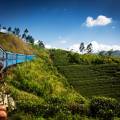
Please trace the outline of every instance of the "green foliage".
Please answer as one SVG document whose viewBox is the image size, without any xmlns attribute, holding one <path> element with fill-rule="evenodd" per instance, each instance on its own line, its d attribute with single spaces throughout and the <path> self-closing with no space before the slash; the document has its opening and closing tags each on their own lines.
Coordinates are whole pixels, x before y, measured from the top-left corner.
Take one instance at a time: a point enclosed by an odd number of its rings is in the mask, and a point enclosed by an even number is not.
<svg viewBox="0 0 120 120">
<path fill-rule="evenodd" d="M 85 54 L 81 55 L 81 54 L 68 51 L 60 50 L 61 49 L 54 50 L 56 49 L 51 49 L 50 51 L 49 49 L 50 55 L 54 65 L 57 66 L 69 65 L 74 64 L 88 64 L 86 65 L 91 64 L 96 64 L 94 65 L 99 64 L 120 64 L 120 59 L 119 57 L 105 56 L 94 54 Z"/>
<path fill-rule="evenodd" d="M 112 97 L 117 99 L 120 100 L 120 81 L 119 76 L 120 78 L 120 65 L 112 64 L 102 64 L 100 65 L 76 65 L 62 66 L 58 66 L 58 68 L 59 72 L 63 74 L 67 79 L 67 80 L 71 86 L 73 86 L 74 89 L 84 96 L 89 97 L 96 95 Z"/>
<path fill-rule="evenodd" d="M 80 94 L 84 95 L 84 93 L 89 94 L 89 96 L 97 90 L 95 87 L 91 93 L 92 88 L 89 88 L 89 85 L 93 84 L 93 87 L 94 86 L 99 87 L 97 86 L 97 82 L 102 84 L 102 83 L 105 79 L 102 80 L 98 82 L 98 78 L 102 76 L 104 73 L 106 79 L 108 77 L 106 84 L 107 83 L 108 85 L 108 80 L 114 74 L 115 78 L 119 78 L 119 70 L 120 70 L 118 65 L 98 65 L 100 66 L 90 64 L 100 64 L 98 63 L 95 62 L 99 59 L 101 60 L 101 57 L 96 55 L 79 55 L 78 53 L 74 53 L 60 50 L 51 50 L 49 51 L 45 49 L 41 48 L 37 46 L 33 46 L 35 54 L 37 55 L 37 59 L 30 62 L 23 63 L 18 65 L 14 68 L 9 69 L 9 73 L 7 77 L 6 78 L 7 85 L 16 103 L 16 110 L 14 114 L 10 113 L 11 115 L 12 120 L 16 119 L 19 120 L 28 120 L 26 119 L 35 120 L 89 120 L 93 120 L 93 118 L 89 118 L 87 117 L 89 109 L 89 101 L 84 98 L 84 97 Z M 65 79 L 61 74 L 58 73 L 57 68 L 53 66 L 52 62 L 58 67 L 59 71 L 63 73 L 66 77 Z M 73 89 L 73 86 L 78 92 L 79 90 L 81 94 L 78 93 Z M 88 64 L 86 65 L 80 65 L 80 66 L 76 64 Z M 73 63 L 77 65 L 68 65 Z M 89 77 L 91 76 L 93 77 L 89 79 L 86 77 Z M 108 115 L 112 115 L 111 114 L 110 110 Z M 92 76 L 94 72 L 96 76 Z M 118 92 L 115 96 L 118 95 L 119 97 L 119 93 Z M 94 85 L 93 79 L 96 83 Z M 79 81 L 80 78 L 83 81 Z M 106 87 L 104 85 L 102 89 Z M 76 84 L 77 88 L 77 90 L 75 87 Z M 99 75 L 97 79 L 95 78 Z M 66 66 L 61 66 L 61 65 L 65 65 Z M 119 116 L 119 113 L 115 113 L 118 114 Z M 97 116 L 97 114 L 94 115 Z M 60 65 L 59 67 L 57 66 Z M 77 77 L 75 76 L 78 75 Z M 84 86 L 86 85 L 87 87 Z M 87 90 L 86 92 L 84 91 Z"/>
<path fill-rule="evenodd" d="M 38 42 L 38 46 L 41 48 L 45 48 L 45 46 L 43 42 L 44 41 L 39 40 Z"/>
<path fill-rule="evenodd" d="M 8 116 L 10 116 L 9 119 L 10 120 L 46 120 L 42 117 L 36 117 L 29 114 L 26 114 L 22 112 L 16 112 L 18 113 L 14 112 L 10 115 Z"/>
<path fill-rule="evenodd" d="M 90 114 L 95 117 L 103 118 L 105 120 L 111 120 L 116 116 L 118 115 L 118 107 L 119 105 L 117 100 L 116 102 L 116 100 L 112 98 L 99 97 L 95 97 L 91 99 L 90 106 Z"/>
<path fill-rule="evenodd" d="M 36 47 L 35 49 L 39 49 L 36 53 L 39 57 L 37 59 L 31 62 L 27 62 L 16 66 L 13 70 L 13 67 L 10 71 L 11 74 L 8 75 L 6 79 L 9 90 L 15 101 L 16 101 L 17 111 L 23 112 L 36 116 L 41 116 L 44 118 L 54 118 L 54 117 L 59 115 L 59 113 L 63 113 L 67 115 L 69 112 L 72 116 L 74 110 L 73 108 L 68 106 L 73 105 L 78 106 L 79 110 L 79 114 L 85 111 L 86 109 L 87 104 L 87 100 L 71 88 L 70 87 L 64 77 L 58 73 L 56 68 L 52 66 L 52 63 L 49 57 L 49 55 L 47 51 L 43 50 Z M 79 108 L 81 104 L 82 108 Z M 45 52 L 40 52 L 38 51 L 43 51 L 42 50 Z"/>
<path fill-rule="evenodd" d="M 53 61 L 54 65 L 67 65 L 69 61 L 68 54 L 68 53 L 69 52 L 58 49 L 56 51 L 55 49 L 51 49 L 50 52 L 50 56 Z"/>
</svg>

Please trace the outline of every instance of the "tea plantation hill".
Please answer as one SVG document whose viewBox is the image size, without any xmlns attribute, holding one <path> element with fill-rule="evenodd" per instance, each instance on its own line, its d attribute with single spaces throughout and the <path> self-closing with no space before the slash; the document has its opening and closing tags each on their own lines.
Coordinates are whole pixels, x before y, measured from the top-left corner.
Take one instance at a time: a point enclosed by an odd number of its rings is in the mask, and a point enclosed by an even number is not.
<svg viewBox="0 0 120 120">
<path fill-rule="evenodd" d="M 5 77 L 6 85 L 6 89 L 11 95 L 16 103 L 16 110 L 12 111 L 10 108 L 8 111 L 9 120 L 97 120 L 101 119 L 106 120 L 119 120 L 120 114 L 120 106 L 118 101 L 119 93 L 117 95 L 117 100 L 113 98 L 99 97 L 95 97 L 89 100 L 87 97 L 91 98 L 93 94 L 92 95 L 92 90 L 90 90 L 91 84 L 95 84 L 99 86 L 95 80 L 94 74 L 99 77 L 104 75 L 108 77 L 110 73 L 108 73 L 109 69 L 105 70 L 104 74 L 99 73 L 99 68 L 107 69 L 104 67 L 98 67 L 98 62 L 103 63 L 104 61 L 104 66 L 108 64 L 108 68 L 111 62 L 115 71 L 116 72 L 112 76 L 116 78 L 115 84 L 112 84 L 116 86 L 116 82 L 120 81 L 115 77 L 119 74 L 119 67 L 119 58 L 102 58 L 98 59 L 100 56 L 93 57 L 93 55 L 89 55 L 89 57 L 81 56 L 78 54 L 61 50 L 50 50 L 41 48 L 36 45 L 29 45 L 24 42 L 16 36 L 0 33 L 0 45 L 5 49 L 9 51 L 23 53 L 32 54 L 34 53 L 36 55 L 36 59 L 30 62 L 27 62 L 8 69 Z M 90 84 L 86 85 L 90 91 L 87 93 L 85 91 L 84 84 L 82 82 L 85 75 L 85 71 L 87 71 L 85 80 L 86 82 L 85 84 L 91 80 Z M 108 96 L 112 97 L 110 89 L 107 90 L 110 84 L 107 78 L 108 87 L 106 87 L 107 95 L 109 92 Z M 100 94 L 104 96 L 103 92 L 100 93 L 100 87 L 96 88 L 97 92 L 93 95 L 100 95 Z M 82 84 L 82 86 L 78 85 L 75 85 L 73 78 L 77 78 L 79 73 L 80 79 L 76 79 L 76 84 Z M 94 76 L 88 81 L 87 77 L 91 75 Z M 87 65 L 81 67 L 81 62 Z M 119 89 L 118 87 L 114 87 L 117 88 L 113 91 L 118 91 Z M 70 77 L 68 69 L 72 72 Z M 81 74 L 81 77 L 79 72 L 82 69 Z M 93 68 L 93 63 L 96 64 Z M 76 75 L 74 71 L 78 72 Z M 93 91 L 95 93 L 95 87 Z M 91 82 L 93 78 L 93 83 Z M 85 68 L 88 67 L 89 69 Z M 64 74 L 65 76 L 61 75 Z M 92 70 L 91 68 L 92 65 Z"/>
<path fill-rule="evenodd" d="M 53 60 L 54 65 L 58 67 L 59 72 L 63 74 L 67 79 L 67 80 L 72 87 L 78 92 L 87 98 L 91 98 L 93 96 L 97 96 L 95 95 L 102 96 L 111 97 L 115 98 L 120 101 L 120 59 L 119 55 L 118 57 L 107 56 L 93 55 L 85 54 L 87 55 L 80 55 L 76 53 L 60 50 L 50 50 L 51 56 L 51 57 Z"/>
</svg>

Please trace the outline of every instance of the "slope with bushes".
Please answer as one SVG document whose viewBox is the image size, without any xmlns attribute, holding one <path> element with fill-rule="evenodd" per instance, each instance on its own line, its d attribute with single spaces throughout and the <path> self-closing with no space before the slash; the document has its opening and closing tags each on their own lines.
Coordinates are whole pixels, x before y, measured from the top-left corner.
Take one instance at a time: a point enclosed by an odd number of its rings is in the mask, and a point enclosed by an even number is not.
<svg viewBox="0 0 120 120">
<path fill-rule="evenodd" d="M 33 54 L 33 50 L 31 46 L 27 44 L 22 40 L 16 36 L 15 36 L 11 34 L 1 33 L 0 31 L 0 47 L 1 47 L 5 50 L 11 52 L 19 53 L 26 54 Z"/>
<path fill-rule="evenodd" d="M 63 74 L 67 79 L 70 85 L 84 96 L 89 98 L 96 95 L 112 97 L 117 99 L 120 100 L 120 78 L 119 80 L 120 74 L 120 57 L 107 56 L 94 54 L 88 54 L 80 55 L 80 54 L 68 51 L 66 51 L 58 49 L 58 50 L 53 49 L 51 50 L 50 51 L 50 55 L 54 65 L 55 66 L 58 68 L 59 72 Z"/>
<path fill-rule="evenodd" d="M 31 115 L 31 120 L 35 117 L 35 116 L 39 118 L 41 117 L 45 119 L 56 119 L 61 120 L 61 118 L 68 119 L 70 116 L 70 120 L 71 118 L 77 116 L 72 113 L 74 111 L 73 107 L 76 105 L 80 105 L 83 107 L 78 109 L 75 114 L 78 114 L 79 119 L 80 118 L 80 114 L 85 114 L 85 113 L 87 109 L 87 100 L 71 88 L 69 86 L 65 78 L 58 73 L 55 67 L 52 66 L 50 58 L 47 50 L 39 49 L 39 52 L 37 53 L 38 57 L 36 60 L 19 65 L 15 68 L 14 69 L 12 68 L 8 71 L 6 79 L 9 91 L 13 97 L 16 102 L 17 109 L 15 113 L 12 112 L 10 113 L 11 119 L 17 117 L 13 115 L 18 115 L 18 117 L 22 116 L 21 113 L 24 117 L 28 115 L 29 118 Z M 41 54 L 40 50 L 41 51 L 43 52 Z M 27 113 L 25 114 L 22 113 Z"/>
<path fill-rule="evenodd" d="M 16 105 L 16 109 L 13 111 L 9 110 L 8 112 L 9 120 L 64 120 L 97 120 L 101 119 L 106 120 L 106 118 L 110 120 L 114 119 L 113 118 L 117 120 L 120 115 L 119 110 L 120 112 L 120 106 L 118 101 L 114 99 L 110 98 L 98 97 L 97 99 L 96 97 L 91 99 L 91 100 L 85 98 L 70 85 L 68 80 L 58 72 L 56 67 L 53 65 L 58 65 L 59 62 L 61 63 L 59 65 L 67 65 L 71 63 L 76 64 L 77 60 L 80 60 L 75 58 L 79 57 L 78 54 L 74 54 L 78 57 L 73 57 L 75 55 L 69 52 L 65 52 L 64 50 L 65 55 L 60 52 L 59 53 L 60 55 L 57 55 L 57 53 L 58 51 L 54 51 L 56 52 L 56 54 L 46 49 L 40 48 L 37 46 L 30 46 L 30 49 L 23 41 L 23 45 L 32 52 L 36 55 L 36 59 L 30 62 L 23 63 L 18 65 L 15 67 L 9 68 L 6 73 L 5 79 L 6 83 L 6 90 L 8 94 L 9 92 L 15 101 Z M 0 43 L 5 49 L 5 46 L 8 50 L 8 51 L 19 52 L 23 50 L 24 51 L 26 50 L 20 47 L 18 51 L 16 49 L 12 49 L 17 45 L 12 43 L 14 43 L 17 39 L 19 39 L 14 36 L 8 35 L 4 35 L 5 39 L 4 43 Z M 68 54 L 70 59 L 67 59 L 69 61 L 64 61 L 66 58 L 66 54 L 67 56 Z M 6 36 L 8 36 L 12 38 L 7 41 Z M 57 56 L 55 59 L 55 55 L 58 56 L 59 60 L 57 60 Z M 63 55 L 63 59 L 59 58 Z M 10 47 L 11 43 L 12 47 L 11 49 Z M 73 60 L 76 60 L 74 63 Z M 99 104 L 98 108 L 97 104 Z M 57 64 L 54 63 L 56 62 Z"/>
<path fill-rule="evenodd" d="M 11 112 L 8 114 L 12 117 L 9 118 L 13 120 L 15 119 L 19 119 L 23 120 L 26 119 L 37 120 L 39 119 L 50 120 L 94 120 L 92 119 L 99 120 L 99 117 L 100 118 L 104 120 L 108 119 L 110 120 L 115 119 L 119 119 L 113 117 L 119 117 L 120 106 L 118 101 L 112 98 L 96 97 L 89 100 L 82 97 L 80 93 L 78 93 L 70 86 L 69 81 L 61 75 L 53 65 L 49 55 L 49 51 L 44 49 L 40 49 L 40 48 L 34 46 L 37 56 L 38 56 L 36 60 L 19 65 L 15 68 L 10 69 L 6 78 L 8 88 L 11 94 L 16 102 L 17 109 L 15 112 Z M 99 106 L 95 105 L 99 103 Z"/>
</svg>

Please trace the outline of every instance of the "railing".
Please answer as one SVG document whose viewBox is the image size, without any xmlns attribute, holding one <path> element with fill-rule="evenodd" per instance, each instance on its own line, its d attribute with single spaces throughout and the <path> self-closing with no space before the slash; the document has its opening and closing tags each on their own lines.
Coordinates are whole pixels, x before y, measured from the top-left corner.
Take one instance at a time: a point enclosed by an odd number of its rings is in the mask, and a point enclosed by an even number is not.
<svg viewBox="0 0 120 120">
<path fill-rule="evenodd" d="M 28 55 L 15 53 L 9 52 L 4 51 L 1 47 L 0 50 L 0 68 L 4 69 L 10 66 L 20 63 L 33 60 L 35 57 L 35 55 Z"/>
</svg>

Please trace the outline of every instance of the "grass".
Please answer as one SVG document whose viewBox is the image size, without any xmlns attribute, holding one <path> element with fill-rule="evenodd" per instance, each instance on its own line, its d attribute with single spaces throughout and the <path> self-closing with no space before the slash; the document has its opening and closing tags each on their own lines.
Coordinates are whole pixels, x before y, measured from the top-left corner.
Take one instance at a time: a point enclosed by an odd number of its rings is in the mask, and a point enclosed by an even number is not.
<svg viewBox="0 0 120 120">
<path fill-rule="evenodd" d="M 53 120 L 57 118 L 59 116 L 58 120 L 62 117 L 61 116 L 66 118 L 66 114 L 70 113 L 69 114 L 69 117 L 73 117 L 71 112 L 69 106 L 73 104 L 82 104 L 83 106 L 87 106 L 87 100 L 71 88 L 70 89 L 69 85 L 64 77 L 58 73 L 56 68 L 52 66 L 51 61 L 48 57 L 47 51 L 44 53 L 47 53 L 43 55 L 43 53 L 39 53 L 39 56 L 44 56 L 41 58 L 39 57 L 35 60 L 31 62 L 24 63 L 19 65 L 14 68 L 8 70 L 6 80 L 7 88 L 13 97 L 16 103 L 17 107 L 17 109 L 15 113 L 10 112 L 11 118 L 9 119 L 13 119 L 14 115 L 15 114 L 19 114 L 19 117 L 21 112 L 25 113 L 27 113 L 22 116 L 27 116 L 28 114 L 28 119 L 31 115 L 34 116 L 31 120 L 36 116 L 35 120 L 44 118 L 45 119 L 50 118 Z M 83 107 L 83 109 L 87 109 L 85 108 Z M 25 120 L 23 119 L 21 118 L 21 120 Z"/>
<path fill-rule="evenodd" d="M 73 86 L 74 89 L 84 96 L 90 98 L 93 96 L 104 96 L 111 97 L 115 98 L 120 101 L 120 65 L 112 64 L 105 64 L 101 65 L 78 65 L 60 66 L 58 68 L 59 72 L 63 74 L 67 79 L 67 80 L 71 86 Z"/>
<path fill-rule="evenodd" d="M 9 34 L 1 33 L 0 31 L 0 46 L 5 50 L 11 52 L 13 52 L 25 54 L 33 54 L 33 50 L 32 47 L 24 42 L 19 38 L 13 35 Z"/>
<path fill-rule="evenodd" d="M 90 97 L 94 95 L 101 95 L 106 96 L 115 97 L 119 100 L 120 95 L 118 91 L 120 91 L 119 80 L 120 74 L 119 69 L 120 71 L 120 65 L 111 64 L 107 65 L 106 63 L 111 63 L 113 62 L 112 58 L 108 61 L 108 56 L 107 58 L 107 62 L 104 63 L 104 65 L 97 65 L 98 59 L 100 64 L 102 59 L 99 56 L 96 60 L 96 55 L 90 56 L 83 56 L 79 56 L 79 54 L 75 54 L 68 52 L 64 51 L 64 52 L 53 50 L 51 55 L 50 50 L 40 48 L 36 45 L 30 46 L 23 42 L 18 38 L 12 35 L 0 33 L 0 43 L 2 47 L 8 51 L 21 53 L 30 54 L 34 53 L 36 55 L 36 59 L 32 61 L 20 64 L 7 70 L 5 78 L 6 85 L 5 90 L 12 96 L 15 101 L 16 105 L 16 110 L 12 112 L 10 108 L 8 112 L 9 120 L 68 120 L 100 120 L 93 118 L 90 114 L 90 110 L 91 100 L 84 98 L 86 97 Z M 109 110 L 110 102 L 107 106 L 103 106 L 102 110 Z M 76 64 L 81 63 L 81 61 L 88 65 L 69 65 L 70 63 Z M 119 116 L 119 113 L 117 114 L 112 113 L 113 117 Z M 110 108 L 110 112 L 106 113 L 111 115 L 111 111 L 115 109 Z M 57 68 L 53 65 L 66 65 L 68 66 L 58 66 Z M 104 102 L 100 96 L 100 103 Z M 119 60 L 114 59 L 118 62 L 114 62 L 115 63 L 119 63 Z M 94 65 L 89 65 L 94 62 Z M 109 100 L 107 97 L 105 100 Z M 119 105 L 118 101 L 116 104 Z M 61 73 L 65 75 L 64 77 Z M 120 118 L 115 118 L 117 120 Z M 101 106 L 100 109 L 101 112 Z"/>
</svg>

